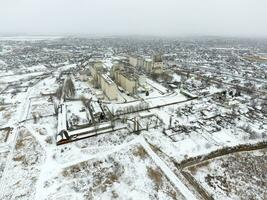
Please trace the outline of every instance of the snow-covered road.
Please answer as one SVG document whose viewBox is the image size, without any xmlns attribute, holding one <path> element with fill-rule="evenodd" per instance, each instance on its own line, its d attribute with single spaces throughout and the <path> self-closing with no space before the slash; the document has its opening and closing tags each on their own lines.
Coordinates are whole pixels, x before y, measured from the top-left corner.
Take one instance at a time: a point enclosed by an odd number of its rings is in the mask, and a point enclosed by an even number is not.
<svg viewBox="0 0 267 200">
<path fill-rule="evenodd" d="M 164 173 L 167 177 L 173 184 L 183 195 L 186 199 L 191 200 L 197 199 L 196 198 L 192 193 L 182 182 L 171 170 L 164 162 L 150 147 L 148 143 L 143 139 L 145 138 L 140 138 L 140 142 L 144 148 L 151 157 L 152 159 L 157 165 Z"/>
</svg>

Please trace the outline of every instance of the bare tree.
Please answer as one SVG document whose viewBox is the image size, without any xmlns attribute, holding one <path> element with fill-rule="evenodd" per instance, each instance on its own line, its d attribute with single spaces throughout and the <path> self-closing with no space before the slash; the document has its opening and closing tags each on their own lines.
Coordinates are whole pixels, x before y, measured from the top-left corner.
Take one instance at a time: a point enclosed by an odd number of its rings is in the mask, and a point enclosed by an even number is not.
<svg viewBox="0 0 267 200">
<path fill-rule="evenodd" d="M 71 78 L 69 77 L 68 76 L 65 80 L 64 85 L 64 93 L 66 96 L 67 97 L 73 97 L 75 94 L 75 87 L 73 82 Z"/>
<path fill-rule="evenodd" d="M 58 105 L 55 101 L 54 103 L 54 111 L 57 116 L 58 113 Z"/>
<path fill-rule="evenodd" d="M 63 87 L 61 85 L 57 88 L 56 92 L 56 96 L 59 100 L 62 96 L 63 90 Z"/>
<path fill-rule="evenodd" d="M 36 124 L 38 120 L 38 116 L 36 112 L 33 112 L 32 115 L 34 122 L 34 124 Z"/>
</svg>

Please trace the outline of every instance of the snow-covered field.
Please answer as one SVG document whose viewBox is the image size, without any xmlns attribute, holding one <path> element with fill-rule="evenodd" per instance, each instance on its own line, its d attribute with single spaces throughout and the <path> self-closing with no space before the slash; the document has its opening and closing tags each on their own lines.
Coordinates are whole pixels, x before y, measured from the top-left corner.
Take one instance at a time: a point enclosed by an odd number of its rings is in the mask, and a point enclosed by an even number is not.
<svg viewBox="0 0 267 200">
<path fill-rule="evenodd" d="M 0 180 L 2 178 L 2 174 L 5 168 L 6 162 L 7 157 L 9 152 L 7 151 L 2 151 L 4 152 L 0 152 Z"/>
<path fill-rule="evenodd" d="M 3 129 L 5 130 L 0 130 L 0 145 L 5 142 L 6 142 L 9 136 L 9 130 L 7 130 Z"/>
<path fill-rule="evenodd" d="M 186 169 L 190 172 L 190 173 L 196 180 L 204 188 L 216 199 L 264 199 L 267 197 L 266 184 L 267 160 L 266 149 L 261 149 L 263 150 L 258 150 L 247 152 L 236 153 L 220 157 L 197 164 Z"/>
<path fill-rule="evenodd" d="M 8 124 L 8 123 L 12 121 L 12 120 L 15 116 L 16 111 L 17 107 L 16 105 L 7 105 L 9 106 L 5 106 L 1 107 L 0 116 L 0 127 L 1 127 Z"/>
<path fill-rule="evenodd" d="M 1 193 L 2 199 L 33 199 L 35 195 L 36 189 L 35 185 L 38 179 L 40 172 L 40 165 L 44 162 L 45 158 L 44 152 L 42 148 L 36 139 L 25 129 L 21 129 L 18 134 L 18 137 L 14 149 L 10 158 L 8 156 L 6 163 L 5 173 L 2 177 Z"/>
<path fill-rule="evenodd" d="M 116 152 L 101 154 L 90 159 L 82 162 L 67 166 L 55 175 L 45 182 L 45 188 L 47 196 L 43 199 L 93 199 L 97 198 L 102 199 L 178 199 L 184 199 L 183 195 L 176 189 L 172 185 L 159 167 L 155 164 L 141 144 L 129 144 L 129 145 L 117 150 Z"/>
</svg>

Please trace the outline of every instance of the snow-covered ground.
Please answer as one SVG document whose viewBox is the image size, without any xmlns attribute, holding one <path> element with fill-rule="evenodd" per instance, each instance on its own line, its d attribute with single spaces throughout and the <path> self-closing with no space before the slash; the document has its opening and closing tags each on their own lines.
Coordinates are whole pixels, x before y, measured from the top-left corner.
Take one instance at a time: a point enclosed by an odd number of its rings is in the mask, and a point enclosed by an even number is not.
<svg viewBox="0 0 267 200">
<path fill-rule="evenodd" d="M 267 164 L 266 149 L 253 151 L 237 153 L 225 156 L 224 156 L 189 167 L 188 170 L 195 179 L 206 189 L 212 194 L 215 199 L 265 199 L 267 192 L 265 187 L 266 181 L 266 176 L 265 178 L 267 167 L 266 169 Z"/>
<path fill-rule="evenodd" d="M 42 199 L 95 199 L 93 198 L 108 199 L 118 198 L 121 199 L 129 198 L 136 199 L 149 199 L 153 198 L 168 199 L 184 199 L 184 198 L 180 191 L 172 185 L 160 167 L 155 163 L 146 150 L 137 140 L 117 147 L 110 152 L 96 154 L 83 161 L 76 163 L 66 165 L 61 169 L 51 175 L 45 183 L 44 190 L 43 192 L 48 195 Z"/>
<path fill-rule="evenodd" d="M 15 146 L 14 150 L 10 159 L 8 159 L 5 168 L 4 175 L 1 180 L 1 199 L 33 199 L 35 195 L 36 191 L 36 187 L 34 187 L 38 179 L 40 172 L 40 167 L 44 161 L 45 158 L 44 151 L 33 136 L 26 131 L 28 130 L 21 129 L 18 134 L 19 134 Z M 12 188 L 16 188 L 15 193 Z"/>
<path fill-rule="evenodd" d="M 69 51 L 65 45 L 60 55 L 52 59 L 69 58 L 58 63 L 41 64 L 37 62 L 21 67 L 21 72 L 27 69 L 28 73 L 19 73 L 7 63 L 0 61 L 0 199 L 6 200 L 25 199 L 30 200 L 79 199 L 131 199 L 135 200 L 146 199 L 205 199 L 199 188 L 205 188 L 208 198 L 221 199 L 266 199 L 266 146 L 259 150 L 257 145 L 265 141 L 267 132 L 266 115 L 261 110 L 264 105 L 264 95 L 255 96 L 242 93 L 236 96 L 230 93 L 231 87 L 208 83 L 197 76 L 183 77 L 174 73 L 172 81 L 177 82 L 177 87 L 168 87 L 167 83 L 160 84 L 147 73 L 146 86 L 131 97 L 124 92 L 120 92 L 118 101 L 109 101 L 100 88 L 93 87 L 90 74 L 86 74 L 85 81 L 80 75 L 85 72 L 88 66 L 78 66 L 76 51 L 82 53 L 75 47 Z M 223 156 L 219 155 L 207 161 L 201 161 L 217 152 L 223 152 L 227 149 L 249 144 L 254 146 L 256 150 L 248 152 L 232 153 Z M 113 61 L 121 57 L 114 55 L 114 51 L 111 47 L 95 57 L 105 55 L 102 59 L 106 71 L 113 67 Z M 74 83 L 75 95 L 67 98 L 60 89 L 66 77 L 70 77 Z M 104 114 L 92 123 L 87 102 L 90 98 L 96 110 Z M 57 145 L 57 136 L 62 130 L 67 131 L 70 137 L 66 144 Z M 9 55 L 14 47 L 6 45 L 2 48 L 1 56 Z M 185 171 L 195 180 L 195 184 L 186 176 Z M 60 47 L 56 45 L 52 51 L 53 55 Z M 88 138 L 70 142 L 80 136 Z M 31 39 L 36 40 L 42 38 L 16 38 L 22 40 Z M 49 44 L 46 48 L 45 55 L 49 53 Z M 228 82 L 234 79 L 224 77 Z M 75 52 L 73 59 L 70 52 Z M 211 71 L 204 74 L 211 76 Z M 47 71 L 52 73 L 43 76 Z M 197 60 L 191 63 L 201 63 Z M 246 80 L 242 79 L 242 85 Z"/>
</svg>

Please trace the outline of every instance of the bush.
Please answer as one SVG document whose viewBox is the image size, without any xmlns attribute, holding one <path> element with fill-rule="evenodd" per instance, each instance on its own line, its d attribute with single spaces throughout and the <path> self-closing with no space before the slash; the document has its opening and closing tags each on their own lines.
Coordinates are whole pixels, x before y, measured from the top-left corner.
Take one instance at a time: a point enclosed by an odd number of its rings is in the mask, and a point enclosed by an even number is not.
<svg viewBox="0 0 267 200">
<path fill-rule="evenodd" d="M 53 143 L 53 139 L 52 136 L 49 136 L 45 138 L 45 140 L 48 144 L 52 144 Z"/>
</svg>

